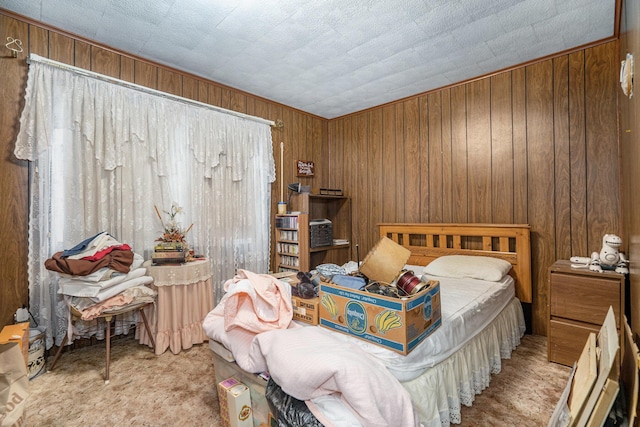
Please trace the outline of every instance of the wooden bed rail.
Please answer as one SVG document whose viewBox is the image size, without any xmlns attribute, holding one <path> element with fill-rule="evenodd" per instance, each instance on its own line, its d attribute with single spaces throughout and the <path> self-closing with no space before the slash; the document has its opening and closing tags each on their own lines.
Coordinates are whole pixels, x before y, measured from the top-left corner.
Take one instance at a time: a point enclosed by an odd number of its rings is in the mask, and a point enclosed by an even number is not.
<svg viewBox="0 0 640 427">
<path fill-rule="evenodd" d="M 385 236 L 410 250 L 412 254 L 407 264 L 420 265 L 426 265 L 438 257 L 446 255 L 459 255 L 488 256 L 506 260 L 512 264 L 511 274 L 515 281 L 516 295 L 521 302 L 532 303 L 531 263 L 530 226 L 525 224 L 465 224 L 445 223 L 439 224 L 409 223 L 382 223 L 378 225 L 381 237 Z"/>
</svg>

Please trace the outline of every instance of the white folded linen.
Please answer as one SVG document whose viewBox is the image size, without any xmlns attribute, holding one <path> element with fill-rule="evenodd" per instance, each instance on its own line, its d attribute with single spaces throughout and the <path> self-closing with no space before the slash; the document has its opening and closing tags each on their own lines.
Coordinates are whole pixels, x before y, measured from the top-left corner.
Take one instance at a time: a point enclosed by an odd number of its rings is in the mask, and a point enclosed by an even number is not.
<svg viewBox="0 0 640 427">
<path fill-rule="evenodd" d="M 129 280 L 125 281 L 121 283 L 106 289 L 100 291 L 97 296 L 90 298 L 96 302 L 100 302 L 105 300 L 122 292 L 127 289 L 135 286 L 151 284 L 153 281 L 153 277 L 149 276 L 142 276 Z"/>
<path fill-rule="evenodd" d="M 124 282 L 144 276 L 146 273 L 146 267 L 141 267 L 133 270 L 126 274 L 114 274 L 112 278 L 96 282 L 88 282 L 81 280 L 81 276 L 75 276 L 78 277 L 73 279 L 67 278 L 60 278 L 58 282 L 58 293 L 71 296 L 80 297 L 97 297 L 101 291 L 107 289 Z"/>
</svg>

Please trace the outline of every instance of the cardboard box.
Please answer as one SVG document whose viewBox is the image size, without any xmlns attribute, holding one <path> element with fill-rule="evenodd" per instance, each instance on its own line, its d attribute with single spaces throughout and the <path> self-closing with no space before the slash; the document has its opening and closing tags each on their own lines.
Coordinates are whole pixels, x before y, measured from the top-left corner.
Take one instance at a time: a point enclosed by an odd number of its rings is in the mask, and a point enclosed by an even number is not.
<svg viewBox="0 0 640 427">
<path fill-rule="evenodd" d="M 235 362 L 230 362 L 224 359 L 214 351 L 212 353 L 216 384 L 225 379 L 232 377 L 249 388 L 249 392 L 251 404 L 251 413 L 253 420 L 253 426 L 256 427 L 267 424 L 270 409 L 265 394 L 266 392 L 267 380 L 263 374 L 256 374 L 248 372 L 239 367 Z"/>
<path fill-rule="evenodd" d="M 382 237 L 366 256 L 360 267 L 360 272 L 365 275 L 371 280 L 390 284 L 399 275 L 409 259 L 411 254 L 410 250 L 400 245 L 387 237 Z"/>
<path fill-rule="evenodd" d="M 298 321 L 312 325 L 318 325 L 319 321 L 319 305 L 320 301 L 318 297 L 308 299 L 302 298 L 292 295 L 293 316 L 293 320 Z M 296 276 L 297 272 L 283 272 L 279 273 L 273 273 L 272 276 L 277 278 L 290 284 L 293 288 L 298 285 L 299 281 Z"/>
<path fill-rule="evenodd" d="M 308 299 L 292 296 L 293 314 L 293 320 L 303 322 L 312 325 L 318 325 L 319 321 L 319 312 L 320 298 L 318 297 Z"/>
<path fill-rule="evenodd" d="M 223 426 L 228 427 L 253 427 L 253 420 L 250 393 L 249 388 L 234 377 L 231 377 L 218 383 L 218 392 L 221 421 Z"/>
<path fill-rule="evenodd" d="M 29 322 L 25 322 L 21 323 L 15 324 L 5 326 L 0 333 L 0 343 L 17 342 L 24 357 L 26 367 L 28 368 L 29 360 L 29 334 L 30 336 Z"/>
<path fill-rule="evenodd" d="M 435 280 L 414 296 L 400 299 L 342 287 L 331 283 L 320 283 L 320 326 L 350 335 L 384 347 L 404 355 L 408 354 L 422 341 L 437 329 L 441 324 L 440 284 Z"/>
</svg>

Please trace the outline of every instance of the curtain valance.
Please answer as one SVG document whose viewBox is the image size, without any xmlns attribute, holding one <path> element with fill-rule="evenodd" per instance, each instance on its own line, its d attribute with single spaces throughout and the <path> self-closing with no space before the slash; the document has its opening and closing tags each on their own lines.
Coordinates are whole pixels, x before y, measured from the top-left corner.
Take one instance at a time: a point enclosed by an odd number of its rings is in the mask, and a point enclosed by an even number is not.
<svg viewBox="0 0 640 427">
<path fill-rule="evenodd" d="M 61 127 L 66 127 L 68 131 L 80 133 L 83 141 L 91 146 L 96 159 L 105 170 L 112 170 L 123 165 L 127 160 L 123 154 L 131 150 L 122 147 L 129 144 L 139 144 L 149 157 L 155 160 L 157 176 L 167 176 L 170 167 L 169 145 L 178 140 L 187 141 L 195 161 L 202 164 L 205 177 L 212 178 L 212 170 L 222 164 L 230 169 L 234 181 L 242 180 L 253 152 L 246 148 L 254 145 L 252 141 L 271 141 L 270 127 L 266 121 L 257 121 L 207 108 L 196 108 L 192 105 L 162 96 L 155 96 L 127 87 L 83 75 L 70 70 L 36 60 L 31 60 L 29 68 L 24 110 L 20 120 L 21 130 L 17 139 L 14 153 L 18 158 L 32 161 L 36 159 L 39 151 L 50 150 L 55 141 L 52 135 Z M 275 181 L 275 165 L 271 154 L 268 182 Z M 67 111 L 70 117 L 58 116 L 57 111 Z"/>
</svg>

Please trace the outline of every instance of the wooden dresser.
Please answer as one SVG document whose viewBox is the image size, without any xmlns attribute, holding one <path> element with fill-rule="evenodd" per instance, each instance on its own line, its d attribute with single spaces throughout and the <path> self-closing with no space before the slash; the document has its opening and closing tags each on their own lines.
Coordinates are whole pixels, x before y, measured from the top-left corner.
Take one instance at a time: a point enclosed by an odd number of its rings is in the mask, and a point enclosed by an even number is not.
<svg viewBox="0 0 640 427">
<path fill-rule="evenodd" d="M 549 361 L 571 366 L 576 362 L 582 351 L 590 332 L 598 333 L 610 306 L 612 306 L 615 316 L 621 348 L 623 343 L 625 296 L 625 275 L 613 272 L 594 272 L 584 268 L 578 269 L 572 268 L 569 260 L 558 260 L 550 267 L 548 280 L 549 290 L 548 357 Z"/>
</svg>

